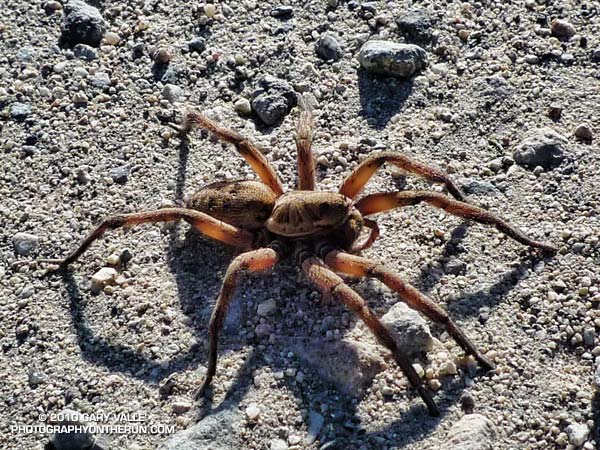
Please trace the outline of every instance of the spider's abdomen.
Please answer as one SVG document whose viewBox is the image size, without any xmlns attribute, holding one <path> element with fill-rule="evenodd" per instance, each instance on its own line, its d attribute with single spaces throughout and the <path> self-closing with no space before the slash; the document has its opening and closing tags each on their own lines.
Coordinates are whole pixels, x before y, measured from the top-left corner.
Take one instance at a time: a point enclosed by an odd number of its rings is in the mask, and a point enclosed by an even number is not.
<svg viewBox="0 0 600 450">
<path fill-rule="evenodd" d="M 279 197 L 276 202 L 272 213 L 266 224 L 268 230 L 275 234 L 286 237 L 303 237 L 318 234 L 324 234 L 338 228 L 347 220 L 351 213 L 353 204 L 352 200 L 340 194 L 326 192 L 304 191 L 291 191 Z"/>
<path fill-rule="evenodd" d="M 277 196 L 263 183 L 256 181 L 237 181 L 235 182 L 218 182 L 207 185 L 190 197 L 187 203 L 187 208 L 198 210 L 226 223 L 245 229 L 251 230 L 263 228 L 273 209 Z"/>
</svg>

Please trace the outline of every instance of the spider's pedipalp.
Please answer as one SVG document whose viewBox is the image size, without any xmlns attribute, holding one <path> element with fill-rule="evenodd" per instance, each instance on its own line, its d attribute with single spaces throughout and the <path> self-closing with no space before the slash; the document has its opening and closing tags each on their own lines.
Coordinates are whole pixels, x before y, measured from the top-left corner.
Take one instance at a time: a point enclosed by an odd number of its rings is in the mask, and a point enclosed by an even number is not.
<svg viewBox="0 0 600 450">
<path fill-rule="evenodd" d="M 453 215 L 468 219 L 483 224 L 492 225 L 498 230 L 524 245 L 540 249 L 546 252 L 554 253 L 558 250 L 553 244 L 532 240 L 519 229 L 510 225 L 499 217 L 479 207 L 460 201 L 455 200 L 443 194 L 429 191 L 401 191 L 403 192 L 384 193 L 369 195 L 357 201 L 356 207 L 362 214 L 367 216 L 398 207 L 414 205 L 424 202 L 441 209 Z"/>
<path fill-rule="evenodd" d="M 486 358 L 451 319 L 446 311 L 411 285 L 403 281 L 401 277 L 386 268 L 381 264 L 363 257 L 337 251 L 333 251 L 325 256 L 325 263 L 336 271 L 354 276 L 376 278 L 398 294 L 402 300 L 412 308 L 420 312 L 434 322 L 444 327 L 448 333 L 461 347 L 468 354 L 473 355 L 482 367 L 488 370 L 495 368 L 493 363 Z"/>
<path fill-rule="evenodd" d="M 281 182 L 274 169 L 269 163 L 263 153 L 252 142 L 236 132 L 220 125 L 199 112 L 189 109 L 185 111 L 182 124 L 173 126 L 181 133 L 186 134 L 191 131 L 194 127 L 198 126 L 212 133 L 219 139 L 223 141 L 234 145 L 236 149 L 252 168 L 264 184 L 265 183 L 278 196 L 283 193 L 283 187 Z"/>
<path fill-rule="evenodd" d="M 398 346 L 391 333 L 384 323 L 376 316 L 361 297 L 353 290 L 336 274 L 319 259 L 315 257 L 309 257 L 302 264 L 303 271 L 324 296 L 336 298 L 343 303 L 354 313 L 358 315 L 361 319 L 373 333 L 380 343 L 389 349 L 401 369 L 412 385 L 417 391 L 427 406 L 429 413 L 433 416 L 439 416 L 440 412 L 430 392 L 426 389 L 408 357 Z"/>
<path fill-rule="evenodd" d="M 357 194 L 361 192 L 365 185 L 374 174 L 384 163 L 388 162 L 396 166 L 402 170 L 423 178 L 431 182 L 443 184 L 450 193 L 456 198 L 460 200 L 464 200 L 464 196 L 458 187 L 447 174 L 435 168 L 429 166 L 400 153 L 394 152 L 380 152 L 367 157 L 344 181 L 339 191 L 342 194 L 350 198 L 355 198 Z"/>
<path fill-rule="evenodd" d="M 89 247 L 92 243 L 103 235 L 107 230 L 122 227 L 130 227 L 144 223 L 167 222 L 182 219 L 186 221 L 199 231 L 205 235 L 230 245 L 241 248 L 250 248 L 254 240 L 254 234 L 222 222 L 204 213 L 190 209 L 180 208 L 166 208 L 158 210 L 113 216 L 105 220 L 91 232 L 73 252 L 63 259 L 41 259 L 37 262 L 56 264 L 65 267 L 77 260 Z"/>
<path fill-rule="evenodd" d="M 239 276 L 245 270 L 252 273 L 258 273 L 266 271 L 274 267 L 279 259 L 279 253 L 273 248 L 261 248 L 238 255 L 230 264 L 224 278 L 222 286 L 209 323 L 209 347 L 207 371 L 205 378 L 195 397 L 199 398 L 211 382 L 216 372 L 218 345 L 218 337 L 223 325 L 226 312 L 232 296 L 236 288 Z"/>
<path fill-rule="evenodd" d="M 362 242 L 356 241 L 352 246 L 349 251 L 351 253 L 358 253 L 372 246 L 374 242 L 379 238 L 380 232 L 379 228 L 377 224 L 374 220 L 368 219 L 363 217 L 363 226 L 370 229 L 369 235 Z"/>
</svg>

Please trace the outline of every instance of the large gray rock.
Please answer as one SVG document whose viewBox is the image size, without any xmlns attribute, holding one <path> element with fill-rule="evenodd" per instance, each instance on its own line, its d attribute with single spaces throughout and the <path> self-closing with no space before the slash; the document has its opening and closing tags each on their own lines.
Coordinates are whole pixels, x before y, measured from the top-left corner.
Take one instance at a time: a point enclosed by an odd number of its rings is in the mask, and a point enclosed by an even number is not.
<svg viewBox="0 0 600 450">
<path fill-rule="evenodd" d="M 320 377 L 332 384 L 340 391 L 346 394 L 358 397 L 362 396 L 376 375 L 385 369 L 386 365 L 377 347 L 348 339 L 337 341 L 325 341 L 321 338 L 309 339 L 298 338 L 290 340 L 286 343 L 302 361 L 317 370 Z"/>
<path fill-rule="evenodd" d="M 548 169 L 558 165 L 564 160 L 564 151 L 565 147 L 568 142 L 566 138 L 550 128 L 544 127 L 533 131 L 527 135 L 523 141 L 518 146 L 514 152 L 514 158 L 516 163 L 527 168 L 532 169 L 538 166 Z"/>
<path fill-rule="evenodd" d="M 448 434 L 447 441 L 440 450 L 493 450 L 496 433 L 492 422 L 482 415 L 478 414 L 469 414 L 462 417 L 457 423 L 453 425 Z"/>
<path fill-rule="evenodd" d="M 158 450 L 235 450 L 244 448 L 241 444 L 239 438 L 243 415 L 236 409 L 230 406 L 204 418 L 199 422 L 193 426 L 183 431 L 176 433 L 161 444 Z"/>
<path fill-rule="evenodd" d="M 401 44 L 388 41 L 374 40 L 370 40 L 365 43 L 358 53 L 357 58 L 363 68 L 371 73 L 382 75 L 398 77 L 410 77 L 425 67 L 427 62 L 426 53 L 424 49 L 416 45 L 410 44 Z"/>
<path fill-rule="evenodd" d="M 61 41 L 67 45 L 86 44 L 95 47 L 99 46 L 106 30 L 106 24 L 101 14 L 98 9 L 80 0 L 70 0 L 65 6 L 65 17 L 61 29 Z"/>
<path fill-rule="evenodd" d="M 430 351 L 433 345 L 433 338 L 430 332 L 429 326 L 419 313 L 412 309 L 402 302 L 397 302 L 382 318 L 383 322 L 387 324 L 393 332 L 395 340 L 401 349 L 408 354 L 412 356 L 418 355 Z"/>
</svg>

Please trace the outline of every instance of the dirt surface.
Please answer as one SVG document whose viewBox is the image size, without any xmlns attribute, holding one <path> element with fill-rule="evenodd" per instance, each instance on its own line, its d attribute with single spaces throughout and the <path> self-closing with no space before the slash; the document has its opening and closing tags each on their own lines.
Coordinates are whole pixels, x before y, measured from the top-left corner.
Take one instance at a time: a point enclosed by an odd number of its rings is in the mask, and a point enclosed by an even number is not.
<svg viewBox="0 0 600 450">
<path fill-rule="evenodd" d="M 592 377 L 599 363 L 600 154 L 597 142 L 600 134 L 600 4 L 594 1 L 434 2 L 290 2 L 292 14 L 279 15 L 268 2 L 216 2 L 216 15 L 199 3 L 165 1 L 97 2 L 109 33 L 90 62 L 59 43 L 64 10 L 59 2 L 33 1 L 4 4 L 0 44 L 0 225 L 0 378 L 0 447 L 8 449 L 41 449 L 49 440 L 45 433 L 15 432 L 10 426 L 39 424 L 40 417 L 69 408 L 93 414 L 140 414 L 144 423 L 186 429 L 201 418 L 229 409 L 241 412 L 233 441 L 245 449 L 288 448 L 435 449 L 444 447 L 450 428 L 462 417 L 461 398 L 474 398 L 476 411 L 494 423 L 496 435 L 480 448 L 509 449 L 597 448 L 599 408 Z M 16 260 L 65 256 L 103 217 L 182 204 L 185 197 L 209 182 L 256 177 L 232 147 L 224 146 L 199 131 L 185 143 L 167 127 L 188 103 L 259 144 L 289 189 L 297 183 L 293 131 L 300 111 L 296 107 L 272 127 L 242 112 L 262 76 L 273 75 L 312 97 L 316 118 L 314 152 L 318 160 L 319 190 L 335 190 L 363 157 L 381 149 L 396 150 L 449 172 L 469 193 L 469 201 L 489 209 L 537 239 L 555 243 L 560 252 L 548 258 L 486 227 L 471 224 L 424 205 L 401 209 L 377 216 L 383 237 L 364 254 L 385 263 L 445 307 L 477 345 L 498 365 L 491 373 L 476 372 L 446 333 L 431 325 L 439 344 L 419 362 L 429 373 L 442 416 L 433 419 L 392 361 L 362 396 L 353 396 L 318 376 L 318 361 L 307 365 L 297 358 L 287 342 L 296 338 L 342 339 L 357 322 L 341 305 L 324 304 L 290 259 L 267 276 L 248 279 L 238 291 L 221 340 L 218 372 L 209 398 L 196 404 L 191 395 L 203 377 L 207 351 L 207 323 L 227 265 L 236 251 L 197 236 L 186 224 L 148 225 L 107 233 L 66 274 L 45 276 L 46 265 L 12 265 Z M 428 67 L 409 79 L 374 76 L 359 67 L 355 54 L 368 37 L 399 42 L 418 39 L 427 53 Z M 562 162 L 547 168 L 518 166 L 513 154 L 523 140 L 545 126 L 565 137 Z M 386 167 L 368 185 L 367 192 L 439 188 Z M 110 449 L 151 449 L 172 434 L 114 433 Z M 399 299 L 375 282 L 352 283 L 379 315 Z M 116 283 L 94 294 L 90 278 L 127 248 L 133 258 L 116 266 Z M 323 61 L 315 52 L 316 41 L 329 32 L 343 49 L 339 61 Z M 418 7 L 426 23 L 417 37 L 398 28 L 395 20 Z M 568 20 L 576 35 L 567 37 L 550 28 L 554 18 Z M 458 374 L 442 376 L 438 368 L 447 358 L 458 363 Z M 269 316 L 258 316 L 256 306 L 273 298 L 277 307 Z M 311 423 L 324 419 L 313 443 L 305 441 Z M 205 48 L 191 52 L 188 43 L 201 35 Z M 155 64 L 155 50 L 167 51 L 168 64 Z M 593 132 L 591 141 L 578 131 L 583 124 Z M 22 240 L 33 243 L 33 250 L 14 248 Z"/>
</svg>

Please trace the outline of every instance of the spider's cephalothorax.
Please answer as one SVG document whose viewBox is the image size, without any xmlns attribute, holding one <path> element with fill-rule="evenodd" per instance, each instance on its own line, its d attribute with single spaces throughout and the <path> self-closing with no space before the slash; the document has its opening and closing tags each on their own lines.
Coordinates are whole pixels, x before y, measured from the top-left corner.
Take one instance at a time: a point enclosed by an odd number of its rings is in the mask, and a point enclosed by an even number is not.
<svg viewBox="0 0 600 450">
<path fill-rule="evenodd" d="M 523 244 L 549 252 L 557 251 L 551 244 L 532 240 L 519 230 L 490 212 L 466 202 L 460 190 L 445 173 L 396 152 L 377 152 L 359 164 L 343 183 L 338 193 L 315 192 L 314 160 L 311 153 L 312 133 L 312 113 L 306 109 L 301 112 L 296 138 L 299 175 L 298 189 L 284 193 L 282 184 L 263 154 L 247 139 L 192 110 L 186 111 L 182 125 L 172 125 L 184 135 L 197 125 L 213 133 L 220 139 L 233 145 L 258 175 L 260 181 L 219 182 L 208 185 L 190 197 L 185 208 L 169 208 L 116 216 L 105 220 L 65 259 L 39 261 L 55 263 L 64 268 L 75 260 L 108 229 L 139 224 L 183 219 L 205 235 L 246 251 L 236 257 L 227 270 L 209 325 L 209 348 L 207 374 L 198 392 L 202 394 L 216 373 L 218 338 L 227 308 L 242 272 L 261 272 L 272 268 L 284 254 L 293 254 L 309 280 L 324 294 L 343 303 L 363 320 L 379 341 L 391 351 L 393 357 L 426 404 L 432 416 L 440 414 L 437 406 L 404 352 L 397 344 L 392 334 L 356 292 L 350 288 L 336 272 L 353 276 L 376 278 L 397 293 L 400 299 L 439 325 L 469 354 L 473 355 L 484 368 L 492 368 L 493 364 L 478 350 L 442 308 L 395 273 L 377 262 L 357 255 L 362 250 L 372 245 L 379 236 L 377 225 L 369 216 L 395 208 L 413 205 L 423 202 L 457 216 L 492 226 Z M 435 183 L 441 183 L 454 198 L 441 193 L 428 191 L 407 191 L 371 194 L 355 200 L 371 176 L 385 163 L 390 163 L 409 173 Z M 370 230 L 363 240 L 359 238 L 364 228 Z"/>
</svg>

